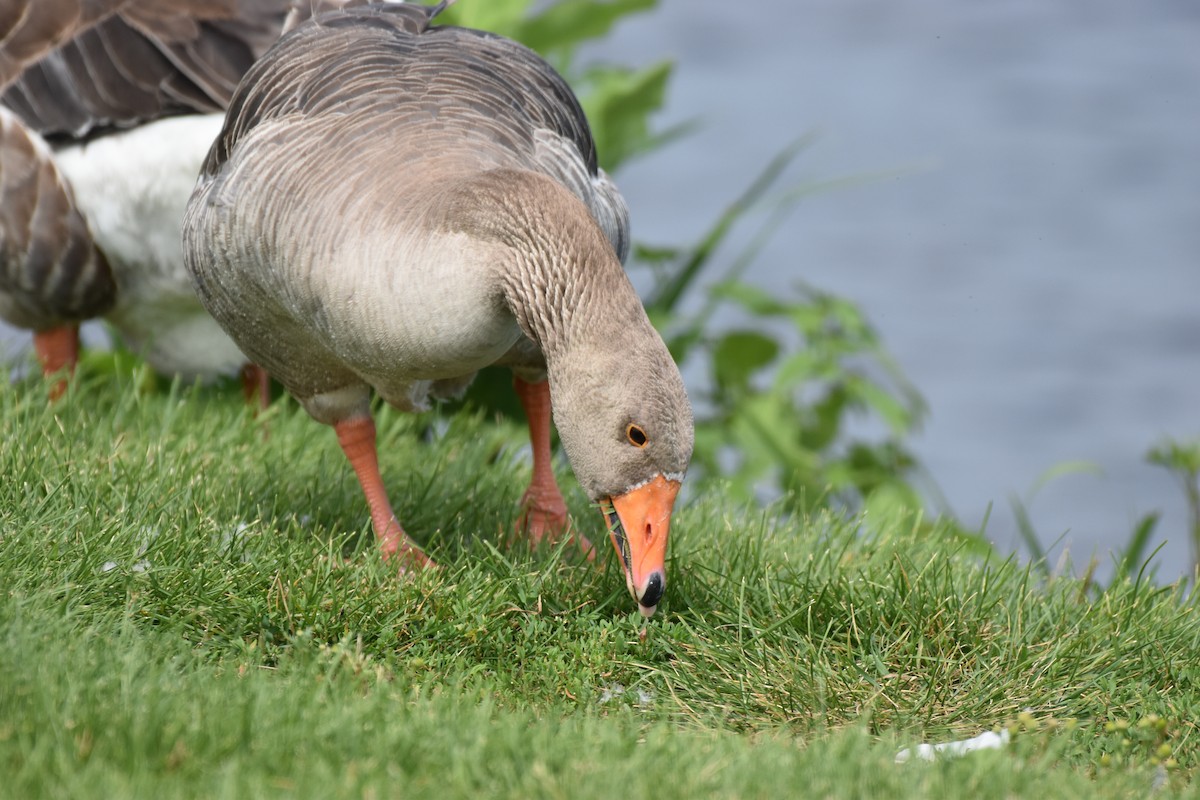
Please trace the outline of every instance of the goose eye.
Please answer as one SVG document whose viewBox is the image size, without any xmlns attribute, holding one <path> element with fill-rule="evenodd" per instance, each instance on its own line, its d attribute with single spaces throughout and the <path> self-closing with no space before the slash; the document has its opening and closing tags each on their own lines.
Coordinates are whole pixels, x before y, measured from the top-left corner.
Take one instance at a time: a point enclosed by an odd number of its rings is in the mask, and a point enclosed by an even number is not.
<svg viewBox="0 0 1200 800">
<path fill-rule="evenodd" d="M 648 441 L 648 437 L 642 428 L 635 424 L 630 424 L 627 428 L 626 432 L 628 440 L 633 446 L 640 448 L 645 447 Z"/>
</svg>

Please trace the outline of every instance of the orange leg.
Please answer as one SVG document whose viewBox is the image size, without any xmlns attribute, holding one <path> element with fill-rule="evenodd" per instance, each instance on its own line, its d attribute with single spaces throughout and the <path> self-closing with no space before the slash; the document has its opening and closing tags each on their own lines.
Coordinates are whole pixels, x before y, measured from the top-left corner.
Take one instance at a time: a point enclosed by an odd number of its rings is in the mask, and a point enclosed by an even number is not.
<svg viewBox="0 0 1200 800">
<path fill-rule="evenodd" d="M 242 368 L 240 372 L 244 397 L 247 403 L 256 405 L 258 411 L 265 411 L 270 402 L 270 378 L 266 370 L 256 364 L 246 363 Z"/>
<path fill-rule="evenodd" d="M 45 376 L 50 377 L 66 369 L 67 375 L 59 378 L 50 389 L 50 400 L 57 400 L 65 393 L 68 380 L 74 373 L 78 357 L 79 343 L 78 325 L 65 325 L 60 327 L 34 332 L 33 337 L 34 349 Z"/>
<path fill-rule="evenodd" d="M 514 377 L 514 387 L 527 417 L 533 459 L 532 480 L 521 501 L 522 511 L 517 523 L 518 530 L 526 533 L 532 545 L 538 545 L 547 535 L 553 543 L 568 531 L 568 518 L 566 505 L 553 473 L 550 430 L 552 407 L 548 381 L 530 383 L 518 377 Z M 585 537 L 577 535 L 573 537 L 589 559 L 594 558 L 594 548 Z"/>
<path fill-rule="evenodd" d="M 398 559 L 402 571 L 410 567 L 436 566 L 406 534 L 395 516 L 388 499 L 379 469 L 375 442 L 376 428 L 370 416 L 347 418 L 334 425 L 339 443 L 354 469 L 369 506 L 375 530 L 385 559 Z"/>
</svg>

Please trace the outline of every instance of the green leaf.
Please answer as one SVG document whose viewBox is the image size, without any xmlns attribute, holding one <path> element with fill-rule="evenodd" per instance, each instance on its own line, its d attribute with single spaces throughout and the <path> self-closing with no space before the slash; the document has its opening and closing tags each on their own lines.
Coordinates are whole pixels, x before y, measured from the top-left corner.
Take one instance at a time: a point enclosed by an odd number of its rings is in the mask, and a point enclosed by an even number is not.
<svg viewBox="0 0 1200 800">
<path fill-rule="evenodd" d="M 657 265 L 679 259 L 681 255 L 681 249 L 676 247 L 654 246 L 635 242 L 633 249 L 634 259 L 638 262 L 649 265 Z"/>
<path fill-rule="evenodd" d="M 631 14 L 651 9 L 657 4 L 655 0 L 566 0 L 550 7 L 541 13 L 527 20 L 520 26 L 517 38 L 528 46 L 544 54 L 572 50 L 585 41 L 605 36 L 617 21 Z M 488 3 L 476 2 L 471 4 L 485 7 Z"/>
<path fill-rule="evenodd" d="M 522 41 L 520 37 L 526 14 L 533 0 L 487 0 L 483 2 L 476 0 L 472 2 L 459 2 L 445 10 L 437 19 L 438 25 L 452 25 L 485 30 Z"/>
<path fill-rule="evenodd" d="M 752 442 L 775 463 L 792 472 L 811 473 L 817 471 L 819 462 L 816 454 L 800 445 L 795 436 L 791 435 L 791 407 L 780 404 L 777 399 L 769 396 L 757 395 L 746 400 L 738 409 L 738 414 L 731 420 L 736 431 L 740 426 L 744 445 Z"/>
<path fill-rule="evenodd" d="M 757 316 L 783 316 L 792 311 L 793 305 L 779 300 L 777 295 L 755 286 L 739 281 L 723 281 L 712 286 L 710 290 L 714 297 L 731 300 Z"/>
<path fill-rule="evenodd" d="M 1143 516 L 1136 525 L 1129 541 L 1123 549 L 1114 579 L 1114 583 L 1129 577 L 1135 573 L 1145 561 L 1144 556 L 1149 540 L 1161 517 L 1160 512 L 1152 512 Z"/>
<path fill-rule="evenodd" d="M 852 382 L 854 393 L 873 411 L 881 417 L 894 435 L 903 435 L 911 431 L 915 425 L 915 415 L 913 410 L 887 391 L 869 379 L 861 378 Z"/>
<path fill-rule="evenodd" d="M 672 62 L 664 60 L 643 69 L 634 69 L 623 67 L 595 67 L 585 73 L 582 84 L 586 88 L 580 94 L 580 100 L 589 121 L 602 166 L 611 172 L 625 160 L 654 146 L 655 141 L 649 131 L 648 116 L 662 107 L 665 97 L 665 89 L 673 68 Z"/>
<path fill-rule="evenodd" d="M 1194 475 L 1200 472 L 1200 441 L 1188 442 L 1181 442 L 1174 440 L 1169 440 L 1149 450 L 1145 459 L 1150 463 L 1175 471 L 1184 471 Z"/>
<path fill-rule="evenodd" d="M 648 304 L 669 310 L 674 309 L 684 294 L 710 260 L 712 254 L 725 238 L 734 225 L 761 202 L 763 197 L 804 149 L 811 145 L 815 137 L 810 134 L 796 140 L 773 157 L 742 194 L 726 207 L 721 215 L 697 244 L 692 247 L 688 256 L 677 273 L 658 287 Z"/>
<path fill-rule="evenodd" d="M 897 521 L 910 517 L 915 509 L 919 509 L 920 505 L 911 488 L 894 482 L 886 482 L 868 493 L 864 501 L 864 509 L 865 519 L 875 527 L 885 524 L 894 525 Z"/>
<path fill-rule="evenodd" d="M 820 378 L 823 363 L 814 352 L 806 348 L 802 348 L 784 359 L 776 373 L 772 388 L 777 391 L 790 391 Z"/>
<path fill-rule="evenodd" d="M 845 390 L 844 385 L 839 382 L 829 386 L 823 397 L 811 406 L 812 413 L 811 420 L 802 428 L 802 443 L 808 448 L 821 452 L 830 449 L 841 430 L 841 421 L 849 408 L 850 398 Z"/>
<path fill-rule="evenodd" d="M 718 385 L 727 390 L 747 390 L 752 375 L 773 361 L 779 353 L 779 346 L 777 342 L 759 332 L 742 330 L 728 333 L 720 339 L 713 351 L 713 371 Z"/>
<path fill-rule="evenodd" d="M 1103 476 L 1104 472 L 1101 466 L 1095 462 L 1086 460 L 1072 460 L 1058 463 L 1046 470 L 1038 476 L 1030 490 L 1028 496 L 1031 498 L 1049 483 L 1066 476 L 1083 474 L 1095 476 Z"/>
<path fill-rule="evenodd" d="M 811 341 L 823 336 L 827 329 L 827 314 L 826 309 L 814 302 L 792 304 L 788 309 L 788 314 L 796 328 L 805 338 Z"/>
</svg>

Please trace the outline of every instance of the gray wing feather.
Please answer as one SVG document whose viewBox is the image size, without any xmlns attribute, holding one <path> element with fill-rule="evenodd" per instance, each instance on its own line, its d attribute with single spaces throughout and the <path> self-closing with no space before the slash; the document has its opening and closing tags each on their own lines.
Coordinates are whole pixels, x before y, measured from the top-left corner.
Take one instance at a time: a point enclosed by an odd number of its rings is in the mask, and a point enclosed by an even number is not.
<svg viewBox="0 0 1200 800">
<path fill-rule="evenodd" d="M 6 110 L 0 108 L 0 316 L 17 326 L 39 330 L 100 315 L 109 310 L 115 301 L 116 285 L 109 265 L 93 243 L 87 226 L 43 141 Z"/>
<path fill-rule="evenodd" d="M 0 5 L 0 84 L 4 89 L 0 103 L 14 110 L 30 128 L 48 136 L 82 137 L 96 129 L 114 126 L 125 127 L 172 113 L 222 111 L 242 74 L 275 39 L 290 8 L 290 0 L 4 0 Z"/>
<path fill-rule="evenodd" d="M 95 244 L 70 189 L 56 167 L 48 141 L 81 138 L 110 127 L 128 127 L 172 113 L 220 111 L 225 107 L 241 75 L 277 36 L 292 0 L 0 0 L 0 316 L 21 327 L 43 329 L 104 314 L 115 302 L 116 286 L 110 266 Z"/>
<path fill-rule="evenodd" d="M 535 134 L 535 159 L 543 171 L 555 177 L 584 202 L 608 238 L 622 263 L 626 261 L 630 246 L 630 223 L 627 203 L 607 174 L 598 167 L 594 174 L 588 172 L 575 142 L 545 129 L 539 129 Z"/>
</svg>

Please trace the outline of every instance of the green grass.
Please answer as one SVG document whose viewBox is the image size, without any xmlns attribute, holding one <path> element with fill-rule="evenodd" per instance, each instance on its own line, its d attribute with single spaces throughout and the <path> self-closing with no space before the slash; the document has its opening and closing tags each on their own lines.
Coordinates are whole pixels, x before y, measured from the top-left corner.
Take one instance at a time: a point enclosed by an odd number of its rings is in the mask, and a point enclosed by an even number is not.
<svg viewBox="0 0 1200 800">
<path fill-rule="evenodd" d="M 507 540 L 528 475 L 522 429 L 471 415 L 379 415 L 382 466 L 398 515 L 441 565 L 437 572 L 397 579 L 375 555 L 364 501 L 331 433 L 283 400 L 255 421 L 232 390 L 145 391 L 137 377 L 91 373 L 52 409 L 38 380 L 0 388 L 0 796 L 22 797 L 882 797 L 1143 797 L 1156 782 L 1166 794 L 1188 794 L 1200 756 L 1200 623 L 1182 587 L 1130 580 L 1093 597 L 1074 579 L 1052 580 L 1012 560 L 980 560 L 940 528 L 913 517 L 847 519 L 831 513 L 800 519 L 731 505 L 715 490 L 689 500 L 674 521 L 668 594 L 655 619 L 641 620 L 611 557 L 595 568 L 554 549 L 534 553 Z M 896 751 L 917 742 L 965 738 L 1003 725 L 1016 734 L 1008 748 L 930 763 L 894 764 Z M 602 539 L 602 522 L 562 469 L 573 518 L 594 541 Z"/>
</svg>

